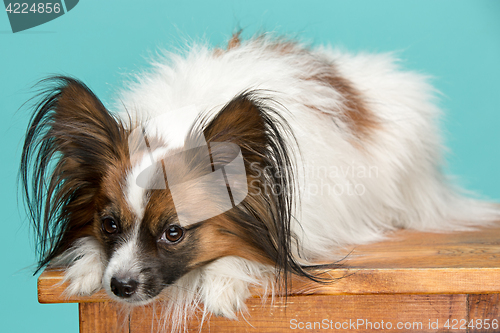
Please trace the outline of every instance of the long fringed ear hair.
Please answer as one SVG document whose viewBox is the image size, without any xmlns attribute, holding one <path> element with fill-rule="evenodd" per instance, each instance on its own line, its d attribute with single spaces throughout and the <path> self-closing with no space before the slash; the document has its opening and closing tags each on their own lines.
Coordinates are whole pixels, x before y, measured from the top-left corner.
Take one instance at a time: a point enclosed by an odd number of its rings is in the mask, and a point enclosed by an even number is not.
<svg viewBox="0 0 500 333">
<path fill-rule="evenodd" d="M 60 76 L 43 80 L 41 84 L 48 87 L 41 92 L 42 99 L 36 106 L 28 127 L 23 148 L 20 169 L 20 174 L 24 197 L 30 219 L 34 225 L 38 259 L 38 271 L 71 246 L 78 237 L 91 233 L 90 226 L 94 216 L 96 195 L 107 168 L 128 155 L 125 130 L 121 123 L 112 116 L 90 89 L 81 82 L 73 78 Z"/>
<path fill-rule="evenodd" d="M 287 122 L 279 113 L 287 111 L 278 102 L 259 96 L 259 91 L 248 91 L 240 94 L 227 104 L 212 121 L 203 126 L 206 142 L 232 142 L 240 147 L 244 161 L 248 180 L 248 194 L 242 202 L 226 213 L 243 230 L 240 234 L 244 241 L 256 247 L 275 263 L 277 271 L 277 286 L 284 292 L 288 286 L 287 281 L 291 272 L 321 282 L 323 278 L 313 275 L 296 261 L 292 252 L 292 244 L 295 240 L 290 228 L 294 206 L 295 184 L 294 165 L 295 157 L 288 143 L 295 141 Z"/>
</svg>

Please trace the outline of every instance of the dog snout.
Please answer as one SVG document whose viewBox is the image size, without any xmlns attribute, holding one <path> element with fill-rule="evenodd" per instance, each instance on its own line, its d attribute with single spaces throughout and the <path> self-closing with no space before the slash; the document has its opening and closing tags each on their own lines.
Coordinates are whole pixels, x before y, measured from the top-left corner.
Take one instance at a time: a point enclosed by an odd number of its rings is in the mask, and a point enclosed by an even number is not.
<svg viewBox="0 0 500 333">
<path fill-rule="evenodd" d="M 110 284 L 111 286 L 111 290 L 116 296 L 124 298 L 128 298 L 132 296 L 137 290 L 138 286 L 138 282 L 136 280 L 132 279 L 119 279 L 115 277 L 113 277 Z"/>
</svg>

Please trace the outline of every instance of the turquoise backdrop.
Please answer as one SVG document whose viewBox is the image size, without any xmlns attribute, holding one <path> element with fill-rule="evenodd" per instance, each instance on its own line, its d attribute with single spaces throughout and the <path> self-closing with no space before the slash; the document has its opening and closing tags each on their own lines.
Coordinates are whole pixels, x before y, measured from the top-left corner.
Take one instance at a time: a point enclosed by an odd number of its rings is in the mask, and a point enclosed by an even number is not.
<svg viewBox="0 0 500 333">
<path fill-rule="evenodd" d="M 354 51 L 386 52 L 397 51 L 405 67 L 433 75 L 436 88 L 442 92 L 441 104 L 446 114 L 442 123 L 446 142 L 450 149 L 448 171 L 457 177 L 462 186 L 500 202 L 500 18 L 500 1 L 260 1 L 109 1 L 84 0 L 68 13 L 50 22 L 26 31 L 12 34 L 6 12 L 0 13 L 0 113 L 0 144 L 2 148 L 0 205 L 1 217 L 0 332 L 78 332 L 78 305 L 41 305 L 37 303 L 36 278 L 32 276 L 34 253 L 30 230 L 17 191 L 16 180 L 22 140 L 28 121 L 29 109 L 19 107 L 35 93 L 30 87 L 44 76 L 58 73 L 74 75 L 88 84 L 105 103 L 111 102 L 114 90 L 120 86 L 124 74 L 138 71 L 147 65 L 147 59 L 159 49 L 172 49 L 182 46 L 186 40 L 205 40 L 212 45 L 224 45 L 231 33 L 242 27 L 245 36 L 264 31 L 273 31 L 290 36 L 296 36 L 315 45 L 330 44 Z"/>
</svg>

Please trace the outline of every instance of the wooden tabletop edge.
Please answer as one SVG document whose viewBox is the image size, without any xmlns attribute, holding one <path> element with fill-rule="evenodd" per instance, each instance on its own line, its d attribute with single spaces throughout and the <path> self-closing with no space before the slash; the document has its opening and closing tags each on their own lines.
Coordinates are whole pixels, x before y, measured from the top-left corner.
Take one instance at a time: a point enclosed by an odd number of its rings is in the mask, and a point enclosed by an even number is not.
<svg viewBox="0 0 500 333">
<path fill-rule="evenodd" d="M 338 280 L 331 283 L 322 284 L 301 278 L 293 277 L 289 292 L 289 296 L 322 295 L 358 295 L 381 294 L 457 294 L 500 293 L 500 267 L 496 268 L 480 268 L 476 269 L 464 268 L 396 269 L 351 269 L 333 270 L 328 273 L 334 273 Z M 43 303 L 72 303 L 105 302 L 113 301 L 102 289 L 92 296 L 71 296 L 64 294 L 67 284 L 62 282 L 63 278 L 62 272 L 49 272 L 41 274 L 38 281 L 38 302 Z M 255 285 L 251 290 L 252 294 L 257 296 L 263 294 L 262 289 Z"/>
</svg>

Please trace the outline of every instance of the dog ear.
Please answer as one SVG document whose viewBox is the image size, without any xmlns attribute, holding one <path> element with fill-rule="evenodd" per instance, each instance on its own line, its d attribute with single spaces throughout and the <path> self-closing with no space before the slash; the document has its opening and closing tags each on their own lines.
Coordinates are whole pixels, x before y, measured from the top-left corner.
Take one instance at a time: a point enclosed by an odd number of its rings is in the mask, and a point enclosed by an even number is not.
<svg viewBox="0 0 500 333">
<path fill-rule="evenodd" d="M 229 216 L 234 215 L 233 219 L 239 226 L 240 230 L 239 234 L 243 241 L 261 249 L 264 254 L 275 263 L 278 274 L 278 286 L 287 289 L 287 277 L 291 271 L 301 275 L 310 276 L 294 259 L 291 244 L 294 236 L 290 228 L 290 223 L 293 213 L 295 188 L 293 146 L 295 141 L 288 124 L 283 116 L 287 111 L 277 102 L 267 98 L 258 97 L 258 92 L 247 92 L 237 96 L 227 104 L 205 128 L 204 132 L 207 142 L 231 142 L 237 144 L 241 149 L 245 163 L 248 180 L 248 194 L 245 200 L 234 210 L 227 212 Z"/>
<path fill-rule="evenodd" d="M 296 241 L 290 226 L 295 205 L 296 181 L 294 173 L 296 169 L 294 152 L 298 151 L 294 137 L 284 115 L 288 112 L 281 104 L 269 98 L 259 97 L 259 91 L 242 93 L 228 103 L 205 128 L 204 133 L 207 142 L 231 142 L 237 144 L 241 149 L 245 163 L 246 172 L 249 180 L 247 198 L 238 206 L 226 214 L 238 224 L 240 231 L 238 235 L 244 241 L 259 249 L 275 263 L 277 272 L 277 286 L 285 292 L 288 286 L 288 277 L 291 272 L 319 282 L 323 280 L 307 271 L 295 260 L 292 243 Z"/>
<path fill-rule="evenodd" d="M 252 95 L 248 93 L 239 95 L 229 102 L 207 126 L 204 131 L 205 137 L 208 143 L 215 142 L 231 142 L 237 144 L 242 150 L 244 155 L 247 159 L 253 156 L 253 160 L 263 156 L 268 142 L 265 119 L 265 116 L 261 107 L 255 100 L 252 100 Z"/>
<path fill-rule="evenodd" d="M 102 171 L 99 167 L 108 164 L 126 152 L 125 139 L 123 128 L 119 122 L 109 113 L 101 102 L 88 87 L 78 80 L 66 77 L 59 77 L 50 80 L 58 84 L 40 105 L 28 132 L 27 140 L 44 127 L 47 131 L 42 140 L 53 142 L 53 148 L 62 153 L 64 159 L 72 159 L 74 168 L 89 167 L 92 172 L 98 173 Z"/>
<path fill-rule="evenodd" d="M 39 261 L 39 269 L 71 245 L 76 234 L 91 223 L 94 212 L 94 199 L 102 180 L 109 165 L 117 164 L 119 160 L 128 154 L 125 131 L 121 123 L 112 116 L 89 88 L 79 81 L 68 77 L 54 77 L 41 82 L 50 86 L 41 93 L 43 97 L 36 107 L 26 134 L 22 155 L 20 172 L 26 204 L 37 234 Z"/>
</svg>

